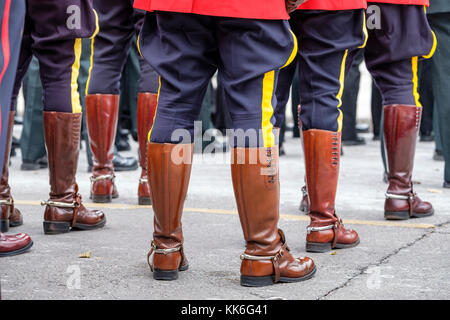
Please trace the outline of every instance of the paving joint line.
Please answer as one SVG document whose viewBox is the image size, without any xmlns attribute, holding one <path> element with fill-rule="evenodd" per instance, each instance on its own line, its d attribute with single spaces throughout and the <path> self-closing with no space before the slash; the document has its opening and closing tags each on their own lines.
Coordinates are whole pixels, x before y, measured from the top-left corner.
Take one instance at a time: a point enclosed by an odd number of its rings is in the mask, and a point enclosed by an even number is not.
<svg viewBox="0 0 450 320">
<path fill-rule="evenodd" d="M 427 231 L 419 237 L 404 245 L 390 253 L 381 258 L 377 263 L 373 264 L 372 263 L 362 268 L 360 268 L 358 272 L 348 279 L 342 284 L 330 290 L 325 294 L 317 298 L 316 300 L 321 300 L 346 287 L 355 279 L 360 276 L 365 274 L 367 270 L 371 267 L 375 267 L 380 266 L 385 263 L 391 258 L 395 256 L 400 252 L 405 249 L 409 248 L 413 246 L 417 243 L 421 241 L 435 233 L 439 233 L 437 229 L 446 225 L 450 224 L 450 220 L 449 220 L 435 226 L 435 228 Z"/>
</svg>

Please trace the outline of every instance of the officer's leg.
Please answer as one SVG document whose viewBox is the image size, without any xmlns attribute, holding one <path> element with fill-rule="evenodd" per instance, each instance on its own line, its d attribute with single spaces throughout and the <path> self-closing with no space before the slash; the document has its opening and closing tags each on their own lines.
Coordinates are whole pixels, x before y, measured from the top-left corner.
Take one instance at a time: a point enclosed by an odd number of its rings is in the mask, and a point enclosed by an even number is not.
<svg viewBox="0 0 450 320">
<path fill-rule="evenodd" d="M 330 12 L 306 12 L 293 14 L 302 21 L 295 31 L 299 38 L 299 92 L 301 103 L 300 120 L 304 147 L 307 190 L 310 202 L 309 213 L 311 220 L 307 237 L 307 251 L 313 251 L 324 252 L 336 248 L 347 248 L 359 244 L 358 234 L 354 231 L 345 229 L 335 211 L 335 198 L 338 182 L 340 158 L 342 122 L 343 115 L 341 110 L 345 73 L 351 62 L 354 50 L 364 46 L 367 37 L 364 26 L 364 14 L 362 10 Z"/>
<path fill-rule="evenodd" d="M 450 62 L 448 58 L 450 55 L 450 13 L 443 13 L 441 14 L 433 14 L 428 16 L 431 26 L 436 34 L 438 45 L 435 55 L 432 59 L 433 77 L 433 90 L 435 101 L 436 110 L 438 115 L 438 127 L 437 134 L 439 134 L 441 141 L 442 151 L 445 162 L 444 183 L 444 187 L 450 187 L 450 106 L 450 83 L 448 80 L 448 71 L 450 68 Z"/>
<path fill-rule="evenodd" d="M 11 96 L 14 85 L 14 80 L 18 67 L 18 63 L 20 51 L 20 36 L 24 21 L 24 3 L 21 1 L 16 1 L 8 5 L 4 2 L 0 2 L 0 20 L 2 31 L 2 41 L 0 44 L 0 54 L 2 57 L 0 63 L 0 100 L 1 113 L 0 156 L 0 168 L 2 169 L 0 183 L 0 232 L 7 232 L 10 226 L 12 227 L 21 225 L 23 220 L 21 214 L 14 206 L 14 201 L 11 195 L 11 189 L 9 185 L 9 166 L 15 110 L 10 108 L 14 106 L 11 102 Z M 22 64 L 30 58 L 25 59 L 25 50 L 22 56 Z"/>
<path fill-rule="evenodd" d="M 29 1 L 27 9 L 33 24 L 32 36 L 33 40 L 32 49 L 40 64 L 40 72 L 43 88 L 44 120 L 44 132 L 49 164 L 50 184 L 50 199 L 46 203 L 44 218 L 44 233 L 53 234 L 68 232 L 71 228 L 82 229 L 92 229 L 101 227 L 105 224 L 106 220 L 102 211 L 89 211 L 82 205 L 75 177 L 77 168 L 79 152 L 81 125 L 81 107 L 78 89 L 78 79 L 82 46 L 82 40 L 77 36 L 84 37 L 91 36 L 95 31 L 95 25 L 89 26 L 90 21 L 95 21 L 95 16 L 89 1 L 87 0 L 80 3 L 83 15 L 80 19 L 83 24 L 78 28 L 70 29 L 67 19 L 67 3 Z M 41 23 L 51 18 L 54 24 Z M 61 26 L 55 34 L 55 24 Z"/>
<path fill-rule="evenodd" d="M 237 206 L 246 244 L 245 253 L 242 257 L 241 274 L 241 286 L 259 286 L 270 285 L 277 282 L 294 282 L 311 278 L 316 269 L 312 260 L 308 258 L 296 259 L 285 249 L 287 245 L 282 231 L 278 229 L 279 211 L 279 184 L 277 135 L 274 126 L 275 122 L 274 111 L 277 103 L 275 91 L 277 87 L 279 69 L 288 65 L 294 60 L 297 50 L 297 43 L 295 37 L 291 32 L 287 21 L 258 21 L 246 19 L 223 19 L 219 23 L 218 39 L 221 60 L 219 66 L 219 81 L 224 85 L 225 101 L 233 122 L 234 134 L 232 138 L 232 156 L 231 173 Z M 273 265 L 269 257 L 278 257 L 281 251 L 285 253 Z M 288 260 L 293 264 L 286 264 Z"/>
<path fill-rule="evenodd" d="M 386 5 L 380 4 L 381 13 L 379 18 L 381 29 L 373 29 L 369 31 L 369 38 L 365 53 L 366 64 L 376 83 L 383 97 L 384 113 L 384 123 L 383 128 L 387 154 L 389 171 L 388 177 L 389 183 L 385 204 L 385 219 L 407 219 L 411 217 L 421 217 L 433 214 L 433 209 L 431 204 L 422 201 L 413 192 L 412 174 L 416 142 L 421 119 L 422 107 L 419 101 L 417 69 L 419 56 L 430 57 L 435 49 L 435 41 L 427 20 L 422 6 Z M 417 34 L 414 39 L 405 35 Z M 401 19 L 407 15 L 409 19 Z"/>
<path fill-rule="evenodd" d="M 87 84 L 86 107 L 86 119 L 89 137 L 90 147 L 93 153 L 93 162 L 91 195 L 93 202 L 111 202 L 112 198 L 118 198 L 118 192 L 114 182 L 114 167 L 113 163 L 114 153 L 114 144 L 117 127 L 119 107 L 120 79 L 123 68 L 127 60 L 128 52 L 134 30 L 133 17 L 133 9 L 129 0 L 99 0 L 94 2 L 94 6 L 98 14 L 99 20 L 99 32 L 92 40 L 91 49 L 92 47 L 91 58 L 92 63 L 89 78 Z"/>
<path fill-rule="evenodd" d="M 209 82 L 216 70 L 217 47 L 213 31 L 214 25 L 212 17 L 178 13 L 158 12 L 155 17 L 147 14 L 139 40 L 139 45 L 141 53 L 148 63 L 160 74 L 156 112 L 153 125 L 148 134 L 148 178 L 151 190 L 152 204 L 155 218 L 152 248 L 148 256 L 154 253 L 152 267 L 154 278 L 158 280 L 174 280 L 178 278 L 178 271 L 186 270 L 188 265 L 183 252 L 183 235 L 181 223 L 182 212 L 189 182 L 192 163 L 194 122 L 198 117 L 203 99 Z"/>
<path fill-rule="evenodd" d="M 39 73 L 39 67 L 37 59 L 33 58 L 23 82 L 23 92 L 25 104 L 25 110 L 23 126 L 20 140 L 20 144 L 22 159 L 21 170 L 36 170 L 41 168 L 45 168 L 48 166 L 46 154 L 42 114 L 43 110 L 42 95 L 42 85 Z"/>
<path fill-rule="evenodd" d="M 418 64 L 418 90 L 420 97 L 420 101 L 423 107 L 421 122 L 419 133 L 420 137 L 420 141 L 434 141 L 433 132 L 434 132 L 433 123 L 433 110 L 434 100 L 432 86 L 433 73 L 432 72 L 431 60 L 421 60 Z"/>
</svg>

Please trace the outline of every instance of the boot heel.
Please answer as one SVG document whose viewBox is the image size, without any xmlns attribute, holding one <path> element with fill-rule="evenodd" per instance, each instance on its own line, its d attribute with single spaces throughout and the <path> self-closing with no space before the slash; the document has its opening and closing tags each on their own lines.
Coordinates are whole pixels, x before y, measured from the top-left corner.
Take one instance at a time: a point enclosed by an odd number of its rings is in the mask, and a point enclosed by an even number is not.
<svg viewBox="0 0 450 320">
<path fill-rule="evenodd" d="M 332 250 L 332 246 L 331 243 L 320 243 L 306 242 L 306 250 L 307 252 L 311 252 L 322 253 L 327 252 Z"/>
<path fill-rule="evenodd" d="M 138 204 L 141 205 L 150 205 L 152 204 L 151 199 L 150 197 L 138 197 Z"/>
<path fill-rule="evenodd" d="M 69 222 L 51 222 L 45 221 L 43 222 L 44 234 L 48 234 L 51 235 L 65 233 L 69 232 L 71 227 L 71 223 Z"/>
<path fill-rule="evenodd" d="M 405 211 L 393 212 L 385 211 L 384 215 L 385 219 L 390 220 L 407 220 L 410 218 L 410 214 L 409 211 Z"/>
<path fill-rule="evenodd" d="M 94 203 L 108 203 L 112 202 L 112 195 L 97 195 L 93 194 L 92 193 L 91 198 Z"/>
<path fill-rule="evenodd" d="M 9 219 L 4 219 L 0 220 L 0 232 L 8 232 L 9 230 Z"/>
<path fill-rule="evenodd" d="M 274 280 L 273 276 L 262 276 L 258 277 L 248 276 L 242 276 L 241 274 L 240 281 L 241 286 L 252 287 L 259 287 L 272 285 L 274 284 Z"/>
<path fill-rule="evenodd" d="M 155 269 L 153 272 L 153 278 L 156 280 L 164 280 L 168 281 L 177 280 L 178 278 L 178 270 L 161 270 Z"/>
</svg>

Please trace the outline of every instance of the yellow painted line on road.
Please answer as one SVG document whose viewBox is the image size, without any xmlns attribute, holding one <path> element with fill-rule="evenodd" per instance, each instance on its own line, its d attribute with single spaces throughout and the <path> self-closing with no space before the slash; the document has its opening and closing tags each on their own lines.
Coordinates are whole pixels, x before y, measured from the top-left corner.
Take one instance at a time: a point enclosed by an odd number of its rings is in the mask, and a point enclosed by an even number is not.
<svg viewBox="0 0 450 320">
<path fill-rule="evenodd" d="M 373 220 L 343 219 L 343 223 L 349 224 L 375 226 L 394 227 L 420 229 L 427 229 L 436 227 L 432 224 L 414 223 L 399 222 L 383 220 L 377 221 Z M 151 205 L 146 206 L 142 205 L 135 205 L 115 203 L 84 203 L 85 206 L 89 208 L 121 209 L 129 210 L 134 209 L 152 209 Z M 230 215 L 239 215 L 236 210 L 219 209 L 197 208 L 184 208 L 184 212 Z M 280 219 L 290 221 L 302 221 L 309 222 L 309 217 L 305 215 L 280 214 Z M 15 204 L 22 205 L 40 205 L 40 201 L 15 200 Z"/>
</svg>

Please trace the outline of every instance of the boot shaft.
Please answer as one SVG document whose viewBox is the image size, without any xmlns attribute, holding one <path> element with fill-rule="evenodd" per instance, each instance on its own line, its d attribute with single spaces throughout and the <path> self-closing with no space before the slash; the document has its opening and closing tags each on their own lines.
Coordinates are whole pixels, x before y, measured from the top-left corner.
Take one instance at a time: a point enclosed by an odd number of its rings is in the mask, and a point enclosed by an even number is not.
<svg viewBox="0 0 450 320">
<path fill-rule="evenodd" d="M 417 138 L 420 125 L 422 111 L 421 107 L 406 105 L 390 105 L 384 107 L 384 135 L 388 161 L 389 172 L 388 177 L 390 185 L 388 189 L 392 192 L 401 193 L 408 193 L 411 189 L 411 182 Z"/>
<path fill-rule="evenodd" d="M 231 170 L 233 187 L 241 224 L 247 245 L 246 250 L 246 254 L 257 255 L 269 255 L 274 254 L 280 250 L 281 246 L 280 237 L 278 232 L 279 210 L 279 197 L 280 189 L 278 167 L 278 147 L 270 148 L 232 148 L 231 153 L 232 159 Z"/>
<path fill-rule="evenodd" d="M 302 132 L 305 161 L 307 191 L 310 202 L 309 214 L 311 218 L 311 225 L 328 224 L 333 224 L 337 219 L 335 215 L 335 201 L 339 175 L 341 140 L 341 133 L 323 130 L 313 129 Z"/>
<path fill-rule="evenodd" d="M 154 239 L 156 246 L 160 249 L 172 248 L 181 245 L 183 240 L 181 220 L 183 207 L 187 192 L 191 173 L 193 152 L 193 144 L 172 144 L 148 143 L 148 158 L 149 180 L 154 216 Z"/>
<path fill-rule="evenodd" d="M 148 134 L 153 125 L 153 123 L 156 111 L 158 95 L 151 93 L 144 93 L 140 92 L 142 93 L 138 93 L 137 108 L 137 129 L 139 146 L 140 160 L 140 164 L 142 169 L 146 171 L 147 165 L 147 150 Z"/>
<path fill-rule="evenodd" d="M 80 113 L 43 112 L 44 122 L 44 133 L 47 151 L 49 168 L 50 196 L 51 199 L 56 198 L 61 199 L 66 197 L 71 198 L 77 193 L 77 188 L 75 176 L 77 169 L 79 151 L 80 137 L 82 114 Z"/>
<path fill-rule="evenodd" d="M 112 173 L 114 169 L 112 161 L 114 156 L 114 143 L 117 129 L 119 105 L 119 95 L 100 94 L 86 95 L 86 121 L 89 137 L 89 141 L 93 156 L 93 176 Z"/>
</svg>

